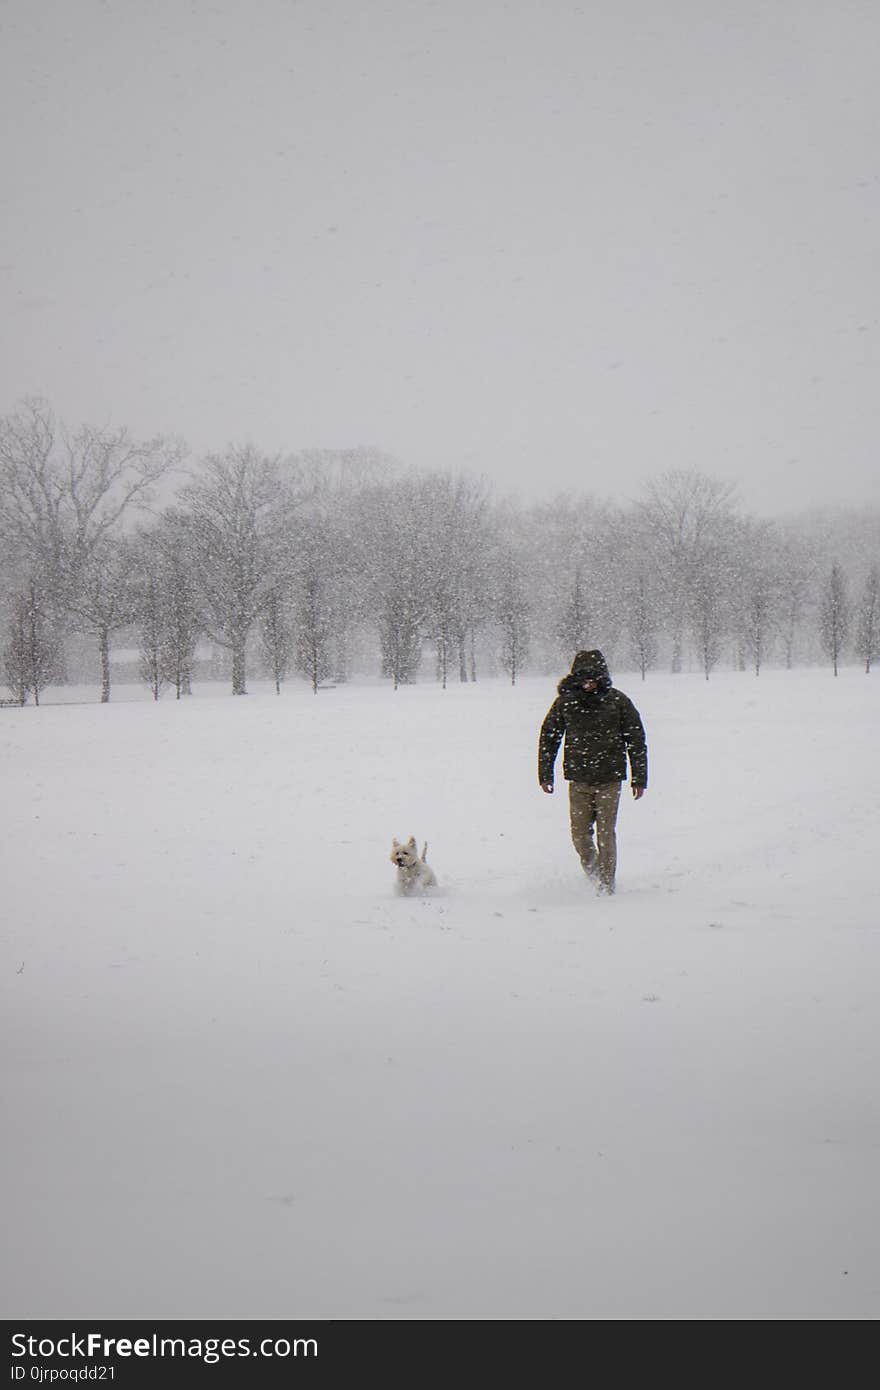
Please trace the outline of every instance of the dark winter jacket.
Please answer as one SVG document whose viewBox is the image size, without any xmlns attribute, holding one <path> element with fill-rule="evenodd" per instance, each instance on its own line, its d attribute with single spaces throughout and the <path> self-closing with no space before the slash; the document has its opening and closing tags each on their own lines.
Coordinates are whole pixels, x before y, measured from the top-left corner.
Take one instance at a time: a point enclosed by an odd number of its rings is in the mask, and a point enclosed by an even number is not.
<svg viewBox="0 0 880 1390">
<path fill-rule="evenodd" d="M 601 651 L 577 653 L 570 673 L 558 684 L 558 696 L 543 722 L 539 738 L 538 779 L 541 785 L 552 783 L 554 765 L 560 743 L 565 736 L 563 770 L 566 780 L 596 785 L 625 780 L 629 755 L 632 784 L 637 787 L 647 787 L 647 751 L 645 733 L 639 713 L 626 695 L 612 687 L 607 665 Z M 595 679 L 598 687 L 593 693 L 583 689 L 583 681 Z"/>
</svg>

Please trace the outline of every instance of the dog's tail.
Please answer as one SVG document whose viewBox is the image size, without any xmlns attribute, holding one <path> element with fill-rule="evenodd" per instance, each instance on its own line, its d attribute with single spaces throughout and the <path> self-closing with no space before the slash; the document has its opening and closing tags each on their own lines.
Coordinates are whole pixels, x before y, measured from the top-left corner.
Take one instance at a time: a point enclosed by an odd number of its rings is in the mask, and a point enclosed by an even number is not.
<svg viewBox="0 0 880 1390">
<path fill-rule="evenodd" d="M 426 862 L 427 848 L 427 840 L 424 845 L 421 857 L 422 862 Z"/>
</svg>

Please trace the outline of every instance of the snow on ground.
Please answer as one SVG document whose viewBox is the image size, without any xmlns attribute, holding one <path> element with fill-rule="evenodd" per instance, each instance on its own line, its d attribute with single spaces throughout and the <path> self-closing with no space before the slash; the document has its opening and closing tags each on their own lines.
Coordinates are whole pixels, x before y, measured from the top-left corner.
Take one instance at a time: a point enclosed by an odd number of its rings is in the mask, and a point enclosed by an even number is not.
<svg viewBox="0 0 880 1390">
<path fill-rule="evenodd" d="M 652 784 L 643 802 L 621 802 L 619 895 L 595 900 L 569 846 L 564 788 L 548 798 L 536 787 L 535 734 L 555 689 L 549 678 L 451 688 L 353 686 L 319 693 L 295 684 L 279 698 L 262 686 L 244 700 L 205 686 L 189 701 L 133 699 L 1 710 L 2 1000 L 6 1113 L 4 1311 L 13 1317 L 275 1317 L 388 1319 L 876 1318 L 880 1313 L 878 1062 L 880 777 L 877 679 L 846 669 L 836 681 L 824 671 L 618 678 L 646 719 Z M 390 840 L 425 837 L 443 892 L 426 902 L 394 896 Z"/>
</svg>

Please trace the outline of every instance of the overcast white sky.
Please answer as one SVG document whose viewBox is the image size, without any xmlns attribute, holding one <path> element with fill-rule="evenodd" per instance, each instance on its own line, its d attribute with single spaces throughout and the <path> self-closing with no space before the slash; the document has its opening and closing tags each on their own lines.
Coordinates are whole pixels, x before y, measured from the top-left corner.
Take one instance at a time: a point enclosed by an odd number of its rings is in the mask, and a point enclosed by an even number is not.
<svg viewBox="0 0 880 1390">
<path fill-rule="evenodd" d="M 416 465 L 472 468 L 530 496 L 572 486 L 623 499 L 637 494 L 643 479 L 671 467 L 695 467 L 739 482 L 746 503 L 764 512 L 828 500 L 880 502 L 878 304 L 880 292 L 880 8 L 875 0 L 278 0 L 0 0 L 2 171 L 0 412 L 26 393 L 44 393 L 66 419 L 127 423 L 136 433 L 179 432 L 198 453 L 249 439 L 268 450 L 373 445 Z"/>
</svg>

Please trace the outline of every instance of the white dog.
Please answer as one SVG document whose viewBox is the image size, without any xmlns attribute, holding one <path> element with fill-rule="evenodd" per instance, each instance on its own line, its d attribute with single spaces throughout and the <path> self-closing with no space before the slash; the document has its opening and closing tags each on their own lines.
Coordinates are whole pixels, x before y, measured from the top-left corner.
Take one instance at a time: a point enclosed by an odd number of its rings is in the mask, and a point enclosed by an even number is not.
<svg viewBox="0 0 880 1390">
<path fill-rule="evenodd" d="M 426 861 L 427 841 L 419 859 L 415 837 L 411 836 L 407 843 L 401 844 L 394 838 L 390 858 L 397 867 L 397 892 L 406 895 L 418 893 L 437 886 L 437 880 L 433 871 Z"/>
</svg>

